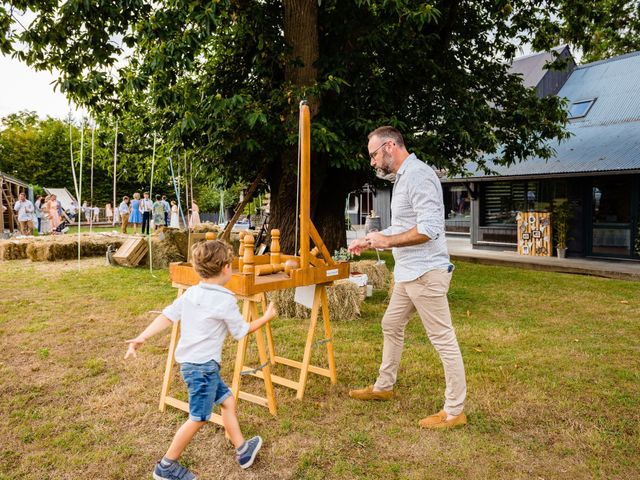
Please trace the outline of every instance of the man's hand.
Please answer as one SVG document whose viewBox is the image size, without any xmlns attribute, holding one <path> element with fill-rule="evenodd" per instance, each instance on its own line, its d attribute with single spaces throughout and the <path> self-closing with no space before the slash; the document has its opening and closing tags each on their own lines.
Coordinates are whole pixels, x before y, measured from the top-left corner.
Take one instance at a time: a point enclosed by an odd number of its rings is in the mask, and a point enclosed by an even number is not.
<svg viewBox="0 0 640 480">
<path fill-rule="evenodd" d="M 370 248 L 379 249 L 385 249 L 391 247 L 388 237 L 378 232 L 370 232 L 365 236 L 365 240 L 366 240 Z"/>
<path fill-rule="evenodd" d="M 137 358 L 137 350 L 146 340 L 145 338 L 138 336 L 138 337 L 126 341 L 128 348 L 126 353 L 123 359 L 126 359 L 130 357 Z"/>
<path fill-rule="evenodd" d="M 353 254 L 360 255 L 362 251 L 369 248 L 369 244 L 365 237 L 360 239 L 356 239 L 352 240 L 348 247 L 348 251 Z"/>
</svg>

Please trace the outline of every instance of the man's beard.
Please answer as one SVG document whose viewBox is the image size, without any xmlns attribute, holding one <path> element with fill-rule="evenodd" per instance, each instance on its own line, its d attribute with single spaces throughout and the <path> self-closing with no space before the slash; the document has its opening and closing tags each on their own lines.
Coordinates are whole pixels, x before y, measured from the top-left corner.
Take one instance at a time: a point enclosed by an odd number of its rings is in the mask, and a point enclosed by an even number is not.
<svg viewBox="0 0 640 480">
<path fill-rule="evenodd" d="M 390 154 L 383 152 L 382 165 L 376 169 L 376 176 L 382 180 L 386 180 L 391 182 L 395 182 L 396 177 L 396 173 L 391 170 L 391 165 L 393 160 Z"/>
<path fill-rule="evenodd" d="M 394 183 L 396 178 L 396 173 L 388 171 L 384 169 L 380 168 L 376 169 L 376 177 L 380 179 L 388 181 L 392 183 Z"/>
</svg>

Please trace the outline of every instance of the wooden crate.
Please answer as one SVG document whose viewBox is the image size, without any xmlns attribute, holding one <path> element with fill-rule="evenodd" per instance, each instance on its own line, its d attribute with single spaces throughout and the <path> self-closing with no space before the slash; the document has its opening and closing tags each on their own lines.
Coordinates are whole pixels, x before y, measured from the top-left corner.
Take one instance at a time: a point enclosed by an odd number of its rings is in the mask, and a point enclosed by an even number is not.
<svg viewBox="0 0 640 480">
<path fill-rule="evenodd" d="M 114 261 L 120 265 L 125 266 L 137 266 L 147 254 L 148 248 L 147 239 L 143 237 L 137 237 L 126 240 L 113 256 Z"/>
</svg>

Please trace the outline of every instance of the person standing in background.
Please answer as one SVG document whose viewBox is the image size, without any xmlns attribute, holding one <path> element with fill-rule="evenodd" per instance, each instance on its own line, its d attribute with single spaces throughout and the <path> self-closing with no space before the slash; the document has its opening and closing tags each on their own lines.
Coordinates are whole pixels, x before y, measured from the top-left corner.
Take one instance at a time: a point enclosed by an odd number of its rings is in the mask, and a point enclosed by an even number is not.
<svg viewBox="0 0 640 480">
<path fill-rule="evenodd" d="M 56 195 L 51 195 L 46 205 L 46 209 L 49 216 L 49 220 L 51 231 L 55 231 L 61 223 L 61 218 L 58 209 L 58 203 Z"/>
<path fill-rule="evenodd" d="M 14 211 L 17 213 L 20 233 L 23 235 L 33 235 L 33 220 L 34 206 L 32 202 L 26 198 L 26 194 L 22 191 L 19 195 L 19 199 L 14 206 Z"/>
<path fill-rule="evenodd" d="M 42 232 L 42 213 L 41 209 L 43 202 L 43 197 L 42 195 L 38 195 L 36 199 L 34 207 L 35 209 L 35 213 L 37 220 L 37 230 L 40 235 Z"/>
<path fill-rule="evenodd" d="M 109 224 L 112 224 L 113 222 L 113 209 L 111 205 L 111 203 L 107 203 L 105 207 L 105 215 L 107 220 Z"/>
<path fill-rule="evenodd" d="M 140 210 L 142 214 L 142 234 L 147 234 L 148 236 L 150 232 L 151 214 L 153 208 L 153 204 L 150 199 L 148 192 L 144 192 L 143 197 L 140 203 Z"/>
<path fill-rule="evenodd" d="M 130 204 L 128 222 L 133 225 L 133 234 L 137 234 L 137 230 L 138 226 L 142 223 L 142 219 L 140 194 L 136 191 L 133 195 L 133 199 Z"/>
<path fill-rule="evenodd" d="M 166 196 L 167 195 L 162 195 L 162 203 L 164 207 L 164 222 L 165 226 L 169 226 L 169 219 L 171 208 Z"/>
<path fill-rule="evenodd" d="M 121 233 L 126 234 L 128 233 L 127 230 L 129 218 L 129 196 L 124 196 L 120 205 L 119 206 L 118 211 L 120 215 L 121 223 Z"/>
<path fill-rule="evenodd" d="M 156 195 L 152 208 L 154 226 L 154 230 L 156 230 L 162 226 L 166 226 L 165 219 L 165 208 L 160 195 Z"/>
<path fill-rule="evenodd" d="M 199 209 L 198 205 L 194 202 L 192 202 L 191 215 L 189 221 L 189 228 L 193 228 L 201 224 L 199 213 Z"/>
<path fill-rule="evenodd" d="M 170 227 L 173 228 L 179 228 L 179 210 L 177 205 L 175 201 L 173 199 L 171 202 L 171 214 Z"/>
</svg>

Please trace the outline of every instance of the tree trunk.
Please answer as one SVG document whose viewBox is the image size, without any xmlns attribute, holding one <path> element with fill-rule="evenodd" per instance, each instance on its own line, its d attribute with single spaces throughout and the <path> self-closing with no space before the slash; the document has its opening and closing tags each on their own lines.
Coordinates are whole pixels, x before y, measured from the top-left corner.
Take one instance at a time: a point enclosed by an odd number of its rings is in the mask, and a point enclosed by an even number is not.
<svg viewBox="0 0 640 480">
<path fill-rule="evenodd" d="M 347 193 L 353 189 L 355 178 L 347 172 L 324 168 L 326 161 L 312 162 L 311 176 L 312 180 L 311 191 L 311 218 L 325 244 L 331 253 L 340 248 L 346 246 L 344 211 Z M 296 203 L 297 181 L 296 171 L 291 169 L 282 170 L 282 164 L 279 170 L 270 171 L 269 181 L 271 190 L 271 205 L 270 228 L 278 228 L 281 232 L 281 244 L 282 252 L 291 254 L 295 251 L 296 239 Z M 297 237 L 297 244 L 299 249 L 300 241 Z"/>
<path fill-rule="evenodd" d="M 292 50 L 285 66 L 285 79 L 298 86 L 308 86 L 313 84 L 317 79 L 318 72 L 315 63 L 319 57 L 318 28 L 317 23 L 318 19 L 317 0 L 284 0 L 284 37 L 287 44 Z"/>
</svg>

